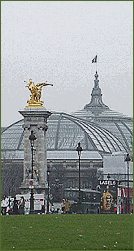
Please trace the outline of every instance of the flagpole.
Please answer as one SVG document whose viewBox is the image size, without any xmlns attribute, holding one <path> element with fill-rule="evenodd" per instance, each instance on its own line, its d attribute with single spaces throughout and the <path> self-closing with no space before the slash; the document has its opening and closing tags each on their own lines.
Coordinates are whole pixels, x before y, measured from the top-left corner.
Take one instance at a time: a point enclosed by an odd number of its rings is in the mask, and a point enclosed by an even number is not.
<svg viewBox="0 0 134 251">
<path fill-rule="evenodd" d="M 96 73 L 97 71 L 97 54 L 94 59 L 93 57 L 92 63 L 96 63 Z"/>
</svg>

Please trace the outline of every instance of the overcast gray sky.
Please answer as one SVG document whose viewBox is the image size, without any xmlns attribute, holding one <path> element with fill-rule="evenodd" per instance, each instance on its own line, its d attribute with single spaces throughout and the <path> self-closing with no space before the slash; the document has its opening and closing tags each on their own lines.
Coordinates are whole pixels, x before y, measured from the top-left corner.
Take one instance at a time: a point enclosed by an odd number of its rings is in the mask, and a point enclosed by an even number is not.
<svg viewBox="0 0 134 251">
<path fill-rule="evenodd" d="M 36 83 L 40 83 L 46 81 L 53 83 L 54 87 L 48 86 L 43 88 L 42 99 L 46 108 L 51 111 L 63 111 L 69 113 L 82 109 L 91 99 L 91 92 L 94 85 L 94 77 L 96 69 L 96 64 L 92 64 L 92 59 L 98 54 L 98 64 L 99 83 L 103 96 L 103 101 L 111 109 L 132 117 L 133 115 L 133 17 L 133 1 L 127 1 L 64 1 L 2 1 L 1 16 L 2 21 L 1 24 L 1 113 L 1 126 L 7 126 L 22 118 L 18 111 L 24 109 L 30 96 L 30 92 L 25 86 L 24 80 L 28 82 L 30 77 Z"/>
</svg>

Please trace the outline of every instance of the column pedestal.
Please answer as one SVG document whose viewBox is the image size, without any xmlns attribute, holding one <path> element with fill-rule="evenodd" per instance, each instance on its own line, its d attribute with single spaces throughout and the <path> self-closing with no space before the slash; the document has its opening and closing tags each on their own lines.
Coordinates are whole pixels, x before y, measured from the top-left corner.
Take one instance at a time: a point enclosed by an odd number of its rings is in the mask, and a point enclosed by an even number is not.
<svg viewBox="0 0 134 251">
<path fill-rule="evenodd" d="M 46 137 L 46 132 L 48 128 L 47 123 L 47 119 L 51 114 L 51 112 L 47 111 L 44 107 L 38 108 L 30 108 L 28 107 L 23 110 L 18 112 L 22 115 L 23 115 L 24 119 L 24 166 L 23 181 L 20 188 L 24 191 L 25 191 L 25 193 L 29 191 L 29 184 L 31 177 L 31 160 L 32 162 L 31 147 L 29 137 L 31 133 L 32 130 L 36 137 L 36 139 L 34 143 L 34 163 L 33 182 L 34 190 L 36 190 L 38 194 L 39 193 L 44 193 L 47 187 L 48 187 L 47 180 L 47 158 Z"/>
</svg>

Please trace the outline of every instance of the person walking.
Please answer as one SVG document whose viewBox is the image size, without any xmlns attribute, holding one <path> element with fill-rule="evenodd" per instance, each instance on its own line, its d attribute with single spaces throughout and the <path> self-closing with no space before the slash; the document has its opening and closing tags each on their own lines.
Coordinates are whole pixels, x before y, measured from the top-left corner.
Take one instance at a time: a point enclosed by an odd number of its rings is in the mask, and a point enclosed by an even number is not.
<svg viewBox="0 0 134 251">
<path fill-rule="evenodd" d="M 14 197 L 13 208 L 13 212 L 16 216 L 18 213 L 18 201 L 16 200 L 16 196 Z"/>
<path fill-rule="evenodd" d="M 67 200 L 69 199 L 66 199 L 65 206 L 65 213 L 68 214 L 70 205 L 71 205 L 69 201 Z"/>
<path fill-rule="evenodd" d="M 25 201 L 23 195 L 20 200 L 19 205 L 20 214 L 24 215 Z"/>
<path fill-rule="evenodd" d="M 61 207 L 62 209 L 62 213 L 66 212 L 65 211 L 65 200 L 63 198 Z"/>
<path fill-rule="evenodd" d="M 1 211 L 2 215 L 6 215 L 8 204 L 9 204 L 8 199 L 6 196 L 7 195 L 4 195 L 3 200 L 1 202 Z"/>
</svg>

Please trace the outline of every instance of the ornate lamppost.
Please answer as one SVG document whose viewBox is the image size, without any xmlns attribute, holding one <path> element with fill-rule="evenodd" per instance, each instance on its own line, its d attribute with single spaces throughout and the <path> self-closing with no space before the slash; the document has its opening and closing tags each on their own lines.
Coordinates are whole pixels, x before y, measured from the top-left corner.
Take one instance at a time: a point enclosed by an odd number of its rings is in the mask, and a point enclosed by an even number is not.
<svg viewBox="0 0 134 251">
<path fill-rule="evenodd" d="M 30 203 L 30 214 L 33 214 L 34 212 L 34 198 L 33 194 L 34 196 L 33 187 L 33 156 L 34 146 L 34 142 L 36 139 L 35 135 L 34 134 L 32 130 L 31 132 L 31 136 L 30 134 L 29 138 L 31 145 L 32 160 L 31 165 L 32 169 L 31 176 L 30 184 L 31 188 L 31 192 Z"/>
<path fill-rule="evenodd" d="M 48 190 L 47 203 L 47 214 L 49 214 L 49 202 L 50 198 L 49 200 L 50 186 L 49 188 L 50 185 L 49 180 L 50 182 L 49 176 L 50 178 L 50 168 L 48 165 L 47 170 L 47 174 L 48 186 Z"/>
<path fill-rule="evenodd" d="M 79 141 L 78 146 L 76 150 L 78 152 L 79 160 L 79 196 L 78 209 L 78 213 L 81 213 L 81 191 L 80 188 L 81 190 L 81 186 L 80 173 L 80 159 L 82 150 L 83 150 L 81 146 L 80 147 L 80 143 Z"/>
<path fill-rule="evenodd" d="M 129 163 L 131 159 L 129 156 L 129 154 L 127 154 L 127 156 L 125 160 L 127 163 L 127 177 L 128 175 L 127 182 L 128 193 L 127 198 L 127 212 L 129 215 L 130 211 L 129 198 Z"/>
</svg>

